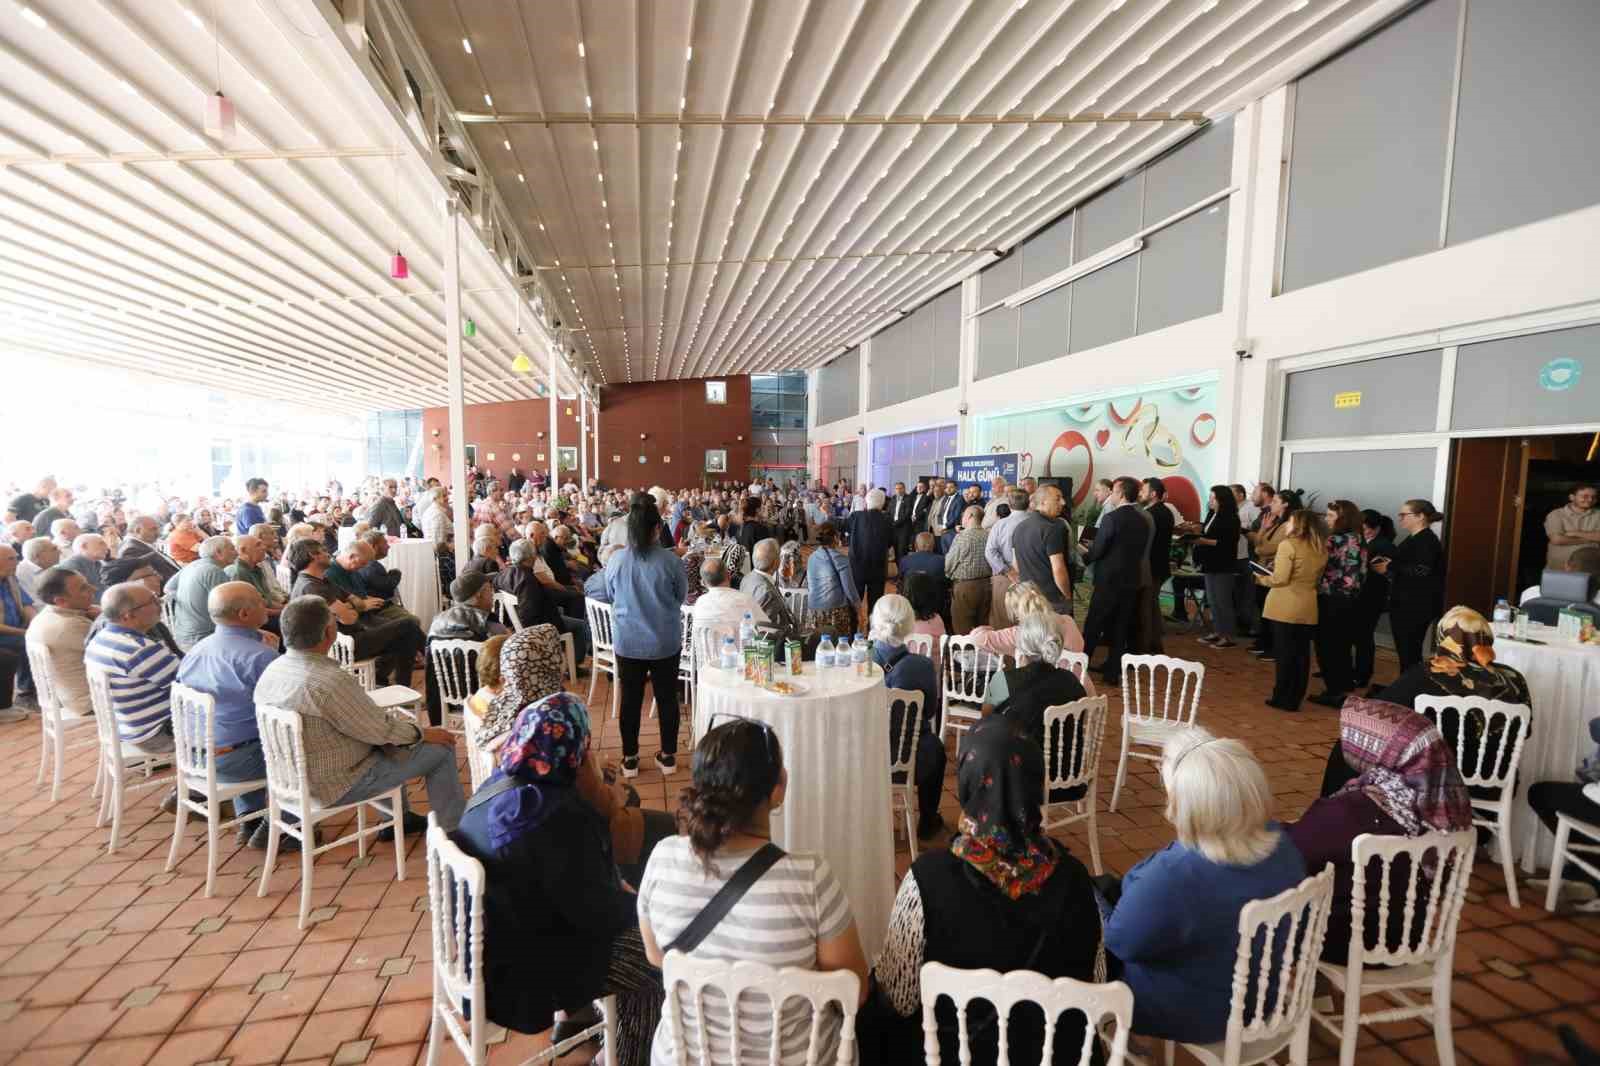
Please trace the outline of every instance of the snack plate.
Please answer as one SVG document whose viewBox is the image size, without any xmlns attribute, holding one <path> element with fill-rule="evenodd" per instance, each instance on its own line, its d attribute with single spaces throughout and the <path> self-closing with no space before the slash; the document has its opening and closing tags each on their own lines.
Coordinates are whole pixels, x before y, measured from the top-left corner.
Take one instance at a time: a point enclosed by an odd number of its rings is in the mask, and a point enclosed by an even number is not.
<svg viewBox="0 0 1600 1066">
<path fill-rule="evenodd" d="M 811 691 L 809 681 L 798 679 L 783 678 L 775 680 L 774 686 L 781 684 L 789 690 L 784 691 L 776 687 L 765 689 L 775 695 L 786 696 L 805 696 Z"/>
</svg>

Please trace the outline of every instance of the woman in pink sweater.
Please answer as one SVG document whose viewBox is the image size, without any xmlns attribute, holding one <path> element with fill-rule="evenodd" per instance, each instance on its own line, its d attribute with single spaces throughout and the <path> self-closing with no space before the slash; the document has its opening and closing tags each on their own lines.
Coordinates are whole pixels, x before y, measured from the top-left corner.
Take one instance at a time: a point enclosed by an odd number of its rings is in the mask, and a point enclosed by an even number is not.
<svg viewBox="0 0 1600 1066">
<path fill-rule="evenodd" d="M 1071 615 L 1057 613 L 1032 582 L 1021 582 L 1011 586 L 1006 595 L 1006 606 L 1009 617 L 1019 622 L 1025 614 L 1038 612 L 1047 615 L 1055 620 L 1061 632 L 1063 650 L 1080 653 L 1085 649 L 1082 634 Z M 980 650 L 996 655 L 1016 656 L 1018 626 L 1014 625 L 1003 629 L 980 625 L 969 634 Z M 1088 695 L 1096 694 L 1087 671 L 1081 679 Z"/>
</svg>

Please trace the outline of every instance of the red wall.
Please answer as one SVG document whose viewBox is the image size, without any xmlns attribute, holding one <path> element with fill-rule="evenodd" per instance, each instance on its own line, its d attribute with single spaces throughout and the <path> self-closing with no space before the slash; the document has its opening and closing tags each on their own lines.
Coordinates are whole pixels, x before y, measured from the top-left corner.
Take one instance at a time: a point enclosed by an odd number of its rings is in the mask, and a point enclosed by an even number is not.
<svg viewBox="0 0 1600 1066">
<path fill-rule="evenodd" d="M 600 464 L 589 472 L 610 486 L 643 487 L 655 484 L 676 488 L 700 484 L 703 476 L 716 481 L 724 478 L 702 473 L 707 449 L 726 449 L 730 479 L 746 479 L 750 468 L 752 444 L 750 377 L 726 377 L 727 405 L 706 404 L 704 379 L 665 381 L 610 386 L 601 391 Z M 511 455 L 519 452 L 522 472 L 548 468 L 549 401 L 533 400 L 467 406 L 465 410 L 466 444 L 477 444 L 479 462 L 504 479 L 513 464 Z M 449 446 L 448 411 L 443 407 L 423 410 L 425 475 L 448 481 L 445 470 Z M 558 401 L 559 440 L 562 445 L 575 445 L 579 434 L 577 398 Z M 543 429 L 546 439 L 535 436 Z"/>
</svg>

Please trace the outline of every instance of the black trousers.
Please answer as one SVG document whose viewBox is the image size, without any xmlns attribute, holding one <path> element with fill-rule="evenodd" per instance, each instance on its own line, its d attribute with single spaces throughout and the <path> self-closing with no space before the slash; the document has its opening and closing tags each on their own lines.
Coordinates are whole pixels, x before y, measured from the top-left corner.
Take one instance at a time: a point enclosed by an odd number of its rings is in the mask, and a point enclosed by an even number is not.
<svg viewBox="0 0 1600 1066">
<path fill-rule="evenodd" d="M 416 654 L 424 648 L 425 636 L 413 618 L 364 624 L 354 636 L 356 659 L 376 658 L 375 674 L 378 685 L 392 685 L 409 686 Z"/>
<path fill-rule="evenodd" d="M 27 662 L 21 652 L 8 648 L 0 647 L 0 710 L 10 709 L 13 704 L 15 683 L 20 664 Z"/>
<path fill-rule="evenodd" d="M 1357 600 L 1351 624 L 1353 651 L 1353 684 L 1356 689 L 1370 684 L 1374 673 L 1376 644 L 1375 632 L 1386 604 L 1382 597 L 1364 597 Z"/>
<path fill-rule="evenodd" d="M 1263 652 L 1270 652 L 1274 650 L 1274 631 L 1276 624 L 1264 618 L 1263 613 L 1267 596 L 1270 590 L 1256 583 L 1252 579 L 1250 583 L 1254 592 L 1257 622 L 1254 649 Z"/>
<path fill-rule="evenodd" d="M 1330 694 L 1342 696 L 1354 689 L 1354 659 L 1356 644 L 1356 632 L 1359 625 L 1359 605 L 1354 597 L 1319 596 L 1316 635 L 1317 656 L 1322 670 L 1325 689 Z"/>
<path fill-rule="evenodd" d="M 1138 600 L 1137 589 L 1122 589 L 1098 585 L 1094 589 L 1085 624 L 1085 653 L 1091 656 L 1102 642 L 1109 646 L 1108 654 L 1101 667 L 1101 674 L 1109 684 L 1120 684 L 1121 655 L 1127 650 L 1132 631 Z"/>
<path fill-rule="evenodd" d="M 1600 806 L 1582 795 L 1583 784 L 1578 782 L 1551 782 L 1533 783 L 1527 794 L 1529 804 L 1548 830 L 1555 832 L 1557 813 L 1566 814 L 1593 825 L 1600 824 Z M 1600 882 L 1569 862 L 1563 878 L 1581 879 L 1600 888 Z M 1572 842 L 1596 843 L 1600 842 L 1586 839 L 1580 835 Z"/>
<path fill-rule="evenodd" d="M 897 563 L 902 563 L 912 549 L 912 544 L 915 534 L 914 527 L 909 523 L 901 525 L 894 525 L 893 529 Z"/>
<path fill-rule="evenodd" d="M 1391 624 L 1401 673 L 1422 661 L 1422 649 L 1428 627 L 1437 614 L 1431 607 L 1417 607 L 1412 605 L 1395 603 L 1390 606 Z"/>
<path fill-rule="evenodd" d="M 1312 625 L 1271 621 L 1274 635 L 1275 683 L 1271 699 L 1274 704 L 1287 709 L 1298 709 L 1305 696 L 1309 678 L 1311 640 L 1316 627 Z"/>
<path fill-rule="evenodd" d="M 884 595 L 886 581 L 885 577 L 867 578 L 852 574 L 858 596 L 862 601 L 866 614 L 869 620 L 873 604 Z"/>
<path fill-rule="evenodd" d="M 637 757 L 639 732 L 645 682 L 647 677 L 651 683 L 656 701 L 662 754 L 676 754 L 679 729 L 678 677 L 680 655 L 675 652 L 667 657 L 653 660 L 635 659 L 617 655 L 617 670 L 620 688 L 620 712 L 623 752 L 625 758 Z"/>
</svg>

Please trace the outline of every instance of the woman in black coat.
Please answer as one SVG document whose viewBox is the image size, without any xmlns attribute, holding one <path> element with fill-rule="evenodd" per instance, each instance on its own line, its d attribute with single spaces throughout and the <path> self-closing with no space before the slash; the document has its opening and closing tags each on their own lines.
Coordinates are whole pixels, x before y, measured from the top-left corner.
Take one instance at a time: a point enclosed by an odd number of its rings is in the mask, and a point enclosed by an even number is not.
<svg viewBox="0 0 1600 1066">
<path fill-rule="evenodd" d="M 858 594 L 862 598 L 869 618 L 874 602 L 883 595 L 887 574 L 888 553 L 894 542 L 893 528 L 888 515 L 884 512 L 885 496 L 882 490 L 874 488 L 867 496 L 867 508 L 852 513 L 843 525 L 849 541 L 848 552 L 852 574 Z"/>
<path fill-rule="evenodd" d="M 1421 662 L 1423 642 L 1429 625 L 1442 614 L 1444 566 L 1444 552 L 1441 542 L 1430 526 L 1444 518 L 1428 500 L 1415 499 L 1404 502 L 1397 514 L 1400 526 L 1408 535 L 1396 545 L 1389 559 L 1376 559 L 1370 568 L 1390 581 L 1389 608 L 1394 639 L 1402 673 Z"/>
<path fill-rule="evenodd" d="M 1375 660 L 1375 632 L 1381 616 L 1388 608 L 1390 580 L 1370 568 L 1371 559 L 1392 558 L 1395 550 L 1395 528 L 1391 518 L 1369 508 L 1362 512 L 1361 534 L 1369 562 L 1368 574 L 1356 602 L 1353 627 L 1355 645 L 1353 679 L 1355 692 L 1368 688 L 1371 683 Z"/>
</svg>

